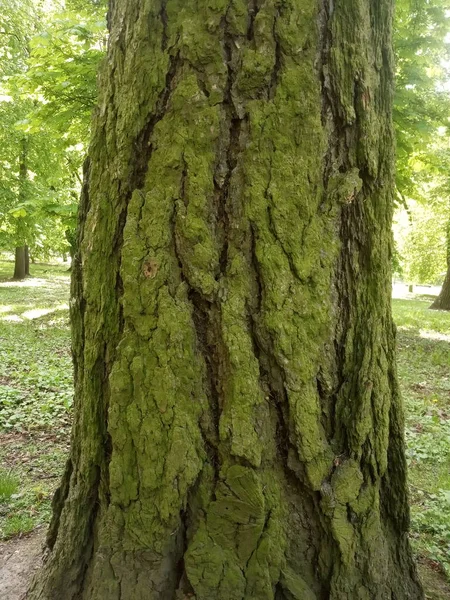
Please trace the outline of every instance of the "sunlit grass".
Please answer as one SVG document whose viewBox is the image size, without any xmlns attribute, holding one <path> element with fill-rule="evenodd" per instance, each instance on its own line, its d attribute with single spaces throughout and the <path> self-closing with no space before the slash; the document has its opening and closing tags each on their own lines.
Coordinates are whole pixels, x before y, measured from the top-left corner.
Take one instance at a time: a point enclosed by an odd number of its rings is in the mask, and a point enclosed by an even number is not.
<svg viewBox="0 0 450 600">
<path fill-rule="evenodd" d="M 63 313 L 68 310 L 68 288 L 70 277 L 66 266 L 32 265 L 31 270 L 33 276 L 21 281 L 12 281 L 11 276 L 13 268 L 13 264 L 7 261 L 0 261 L 0 320 L 10 324 L 17 324 L 29 320 L 39 319 L 53 313 Z"/>
</svg>

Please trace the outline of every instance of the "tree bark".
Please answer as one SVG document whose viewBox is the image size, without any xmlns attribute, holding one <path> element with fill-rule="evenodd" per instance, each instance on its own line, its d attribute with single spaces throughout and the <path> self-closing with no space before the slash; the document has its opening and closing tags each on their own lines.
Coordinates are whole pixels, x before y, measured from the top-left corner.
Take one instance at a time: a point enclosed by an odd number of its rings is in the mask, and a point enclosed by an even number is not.
<svg viewBox="0 0 450 600">
<path fill-rule="evenodd" d="M 30 276 L 30 265 L 29 248 L 27 244 L 24 248 L 24 252 L 25 270 L 25 274 L 26 276 Z"/>
<path fill-rule="evenodd" d="M 395 338 L 390 306 L 393 187 L 391 0 L 337 0 L 333 3 L 310 0 L 186 0 L 148 1 L 114 0 L 110 15 L 110 48 L 101 80 L 101 98 L 84 177 L 77 248 L 72 274 L 72 313 L 75 378 L 75 417 L 70 458 L 55 503 L 48 539 L 49 557 L 27 597 L 31 600 L 144 600 L 193 598 L 197 600 L 357 600 L 413 600 L 423 598 L 408 544 L 409 517 L 403 435 L 403 417 L 395 370 Z"/>
<path fill-rule="evenodd" d="M 15 252 L 15 260 L 13 280 L 21 280 L 25 278 L 27 274 L 26 269 L 26 260 L 25 245 L 20 247 L 16 247 Z"/>
<path fill-rule="evenodd" d="M 29 273 L 29 262 L 28 247 L 25 243 L 26 235 L 26 225 L 24 220 L 21 216 L 17 221 L 16 232 L 16 243 L 21 245 L 16 246 L 15 253 L 15 265 L 13 279 L 18 280 L 24 279 Z M 19 161 L 19 193 L 18 198 L 20 204 L 26 199 L 26 185 L 28 174 L 27 164 L 28 146 L 28 139 L 23 136 L 21 143 L 21 151 Z"/>
<path fill-rule="evenodd" d="M 449 265 L 445 279 L 438 297 L 437 297 L 429 308 L 437 310 L 443 310 L 450 311 L 450 265 Z"/>
</svg>

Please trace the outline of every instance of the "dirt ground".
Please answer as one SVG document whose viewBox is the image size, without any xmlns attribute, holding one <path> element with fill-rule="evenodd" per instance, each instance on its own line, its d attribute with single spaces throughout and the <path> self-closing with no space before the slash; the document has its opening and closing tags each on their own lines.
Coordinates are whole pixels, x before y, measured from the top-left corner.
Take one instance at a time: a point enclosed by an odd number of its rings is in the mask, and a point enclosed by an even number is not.
<svg viewBox="0 0 450 600">
<path fill-rule="evenodd" d="M 6 542 L 0 542 L 0 600 L 20 600 L 24 599 L 28 585 L 35 571 L 40 567 L 41 563 L 42 551 L 45 538 L 45 528 L 41 528 L 29 535 Z"/>
</svg>

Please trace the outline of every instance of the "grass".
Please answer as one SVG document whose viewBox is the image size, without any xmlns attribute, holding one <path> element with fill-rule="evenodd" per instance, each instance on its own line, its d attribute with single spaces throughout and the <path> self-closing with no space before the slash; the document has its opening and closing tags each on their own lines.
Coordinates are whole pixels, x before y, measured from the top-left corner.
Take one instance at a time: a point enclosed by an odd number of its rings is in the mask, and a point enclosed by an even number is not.
<svg viewBox="0 0 450 600">
<path fill-rule="evenodd" d="M 21 282 L 7 281 L 12 272 L 12 263 L 0 262 L 0 429 L 25 432 L 29 429 L 66 426 L 72 401 L 72 368 L 69 347 L 68 298 L 69 278 L 66 267 L 33 266 L 32 271 L 36 276 Z"/>
<path fill-rule="evenodd" d="M 0 471 L 0 501 L 4 502 L 10 499 L 13 494 L 17 491 L 19 483 L 16 477 L 10 473 L 4 471 Z"/>
<path fill-rule="evenodd" d="M 421 575 L 425 583 L 430 579 L 430 571 L 434 571 L 436 576 L 431 578 L 436 583 L 440 573 L 448 581 L 450 577 L 450 313 L 443 311 L 430 311 L 429 307 L 433 297 L 418 296 L 414 298 L 393 300 L 394 317 L 398 331 L 398 371 L 405 406 L 407 453 L 409 468 L 412 526 L 411 535 L 413 546 L 419 561 Z M 444 591 L 430 591 L 428 598 L 437 600 L 450 597 L 450 589 L 441 577 L 441 586 L 445 585 Z"/>
<path fill-rule="evenodd" d="M 7 539 L 30 531 L 49 520 L 51 511 L 51 499 L 60 477 L 67 453 L 73 389 L 68 312 L 69 290 L 69 276 L 66 266 L 31 265 L 33 277 L 21 282 L 10 282 L 13 266 L 10 262 L 0 261 L 0 539 Z"/>
<path fill-rule="evenodd" d="M 33 278 L 22 282 L 11 282 L 12 263 L 0 262 L 0 540 L 27 533 L 50 519 L 51 499 L 61 474 L 68 450 L 69 430 L 72 399 L 72 370 L 70 353 L 68 312 L 69 278 L 66 267 L 32 265 Z M 450 597 L 449 578 L 450 572 L 450 313 L 428 310 L 432 298 L 409 295 L 408 299 L 393 299 L 394 316 L 398 330 L 398 366 L 406 413 L 406 433 L 412 507 L 412 526 L 411 537 L 418 560 L 418 566 L 429 600 L 443 600 Z"/>
</svg>

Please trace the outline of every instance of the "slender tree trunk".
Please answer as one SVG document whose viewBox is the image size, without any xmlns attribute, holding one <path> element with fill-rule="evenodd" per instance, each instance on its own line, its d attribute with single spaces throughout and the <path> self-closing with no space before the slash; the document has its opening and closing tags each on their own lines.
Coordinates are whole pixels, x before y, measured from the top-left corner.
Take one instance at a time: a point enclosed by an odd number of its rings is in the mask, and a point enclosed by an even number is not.
<svg viewBox="0 0 450 600">
<path fill-rule="evenodd" d="M 16 243 L 20 244 L 15 248 L 15 265 L 13 278 L 19 280 L 24 279 L 29 273 L 29 263 L 28 246 L 24 243 L 26 238 L 26 225 L 24 220 L 22 217 L 18 219 L 16 231 Z M 28 141 L 26 137 L 23 137 L 21 144 L 21 152 L 19 162 L 19 202 L 23 202 L 26 198 L 26 184 L 28 171 L 27 168 Z"/>
<path fill-rule="evenodd" d="M 439 295 L 430 307 L 430 309 L 443 310 L 450 310 L 450 220 L 447 224 L 447 273 L 441 290 Z"/>
<path fill-rule="evenodd" d="M 416 600 L 422 597 L 407 539 L 409 519 L 401 405 L 395 371 L 395 344 L 390 305 L 393 174 L 391 0 L 264 0 L 187 0 L 147 1 L 116 0 L 112 3 L 109 56 L 101 80 L 102 94 L 84 178 L 79 233 L 72 278 L 72 312 L 75 377 L 75 418 L 70 459 L 58 493 L 48 537 L 49 557 L 27 597 L 32 600 L 157 600 L 192 598 L 198 600 Z"/>
<path fill-rule="evenodd" d="M 24 252 L 25 270 L 25 274 L 26 276 L 30 276 L 30 262 L 29 251 L 29 247 L 26 245 L 24 248 Z"/>
<path fill-rule="evenodd" d="M 13 280 L 21 280 L 25 278 L 27 274 L 26 269 L 26 258 L 25 245 L 20 247 L 16 247 L 15 252 L 15 260 Z"/>
</svg>

